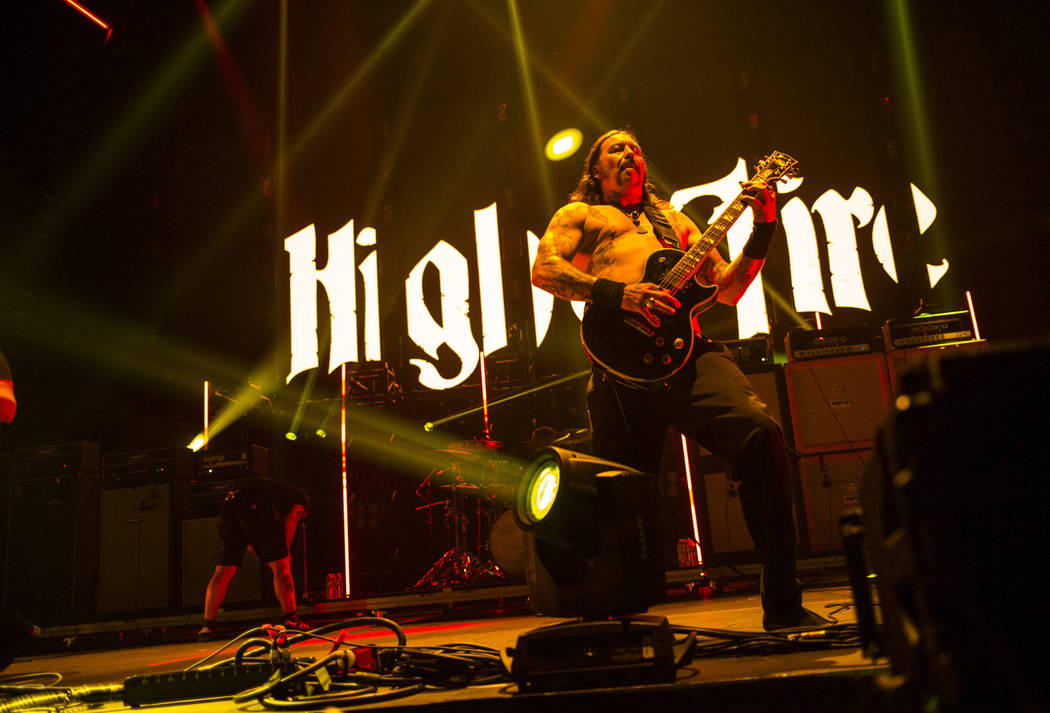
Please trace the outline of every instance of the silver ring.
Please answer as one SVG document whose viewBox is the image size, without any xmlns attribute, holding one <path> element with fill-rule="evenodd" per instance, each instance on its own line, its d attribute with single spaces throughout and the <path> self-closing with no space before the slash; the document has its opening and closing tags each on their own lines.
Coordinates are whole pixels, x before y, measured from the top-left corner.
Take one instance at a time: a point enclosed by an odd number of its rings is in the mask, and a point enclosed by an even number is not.
<svg viewBox="0 0 1050 713">
<path fill-rule="evenodd" d="M 651 297 L 647 299 L 647 306 L 649 309 L 653 309 L 655 305 L 655 299 Z"/>
</svg>

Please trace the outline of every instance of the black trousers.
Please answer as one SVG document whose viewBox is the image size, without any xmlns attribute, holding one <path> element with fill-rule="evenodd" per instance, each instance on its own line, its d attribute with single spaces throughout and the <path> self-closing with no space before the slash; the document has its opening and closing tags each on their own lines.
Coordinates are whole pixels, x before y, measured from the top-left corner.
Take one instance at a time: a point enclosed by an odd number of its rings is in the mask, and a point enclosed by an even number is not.
<svg viewBox="0 0 1050 713">
<path fill-rule="evenodd" d="M 730 465 L 730 478 L 737 482 L 744 517 L 763 568 L 762 599 L 765 615 L 775 619 L 788 619 L 801 607 L 801 590 L 796 578 L 797 533 L 793 514 L 791 472 L 781 427 L 723 346 L 703 339 L 696 344 L 693 363 L 686 365 L 663 390 L 638 390 L 614 381 L 597 368 L 588 386 L 587 402 L 596 456 L 656 474 L 660 464 L 666 428 L 670 426 L 707 449 Z"/>
</svg>

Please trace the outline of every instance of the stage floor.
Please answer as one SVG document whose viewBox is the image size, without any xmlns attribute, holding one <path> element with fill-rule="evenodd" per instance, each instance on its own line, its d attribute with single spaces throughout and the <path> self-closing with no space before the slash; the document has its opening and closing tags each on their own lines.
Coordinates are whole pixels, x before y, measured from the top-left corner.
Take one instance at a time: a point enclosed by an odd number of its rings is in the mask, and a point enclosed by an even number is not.
<svg viewBox="0 0 1050 713">
<path fill-rule="evenodd" d="M 863 701 L 870 696 L 875 675 L 888 670 L 885 660 L 872 663 L 855 648 L 822 648 L 806 650 L 704 656 L 679 669 L 674 684 L 638 685 L 552 693 L 521 693 L 512 681 L 457 689 L 428 689 L 401 699 L 361 706 L 413 711 L 424 705 L 446 710 L 635 710 L 655 707 L 676 710 L 760 711 L 764 710 L 835 711 L 866 711 Z M 180 671 L 217 650 L 223 643 L 188 640 L 191 626 L 183 626 L 180 631 L 167 630 L 166 643 L 122 646 L 92 651 L 56 653 L 17 659 L 2 675 L 54 672 L 62 675 L 60 686 L 119 684 L 130 675 Z M 523 632 L 559 621 L 535 616 L 518 604 L 463 617 L 448 612 L 443 616 L 392 613 L 387 616 L 400 624 L 411 648 L 454 644 L 474 644 L 506 652 Z M 666 617 L 672 626 L 751 632 L 761 632 L 761 610 L 757 591 L 727 593 L 700 598 L 682 591 L 678 598 L 652 608 L 649 613 Z M 851 592 L 845 582 L 815 587 L 810 585 L 804 593 L 804 606 L 844 624 L 855 623 Z M 152 705 L 151 710 L 193 711 L 264 710 L 259 703 L 236 704 L 230 698 L 205 702 Z M 351 645 L 393 645 L 396 641 L 393 632 L 378 627 L 349 631 Z M 325 656 L 331 645 L 321 642 L 293 646 L 292 656 Z M 125 710 L 121 701 L 110 701 L 95 710 Z M 315 609 L 315 624 L 336 623 L 339 618 L 322 619 Z M 228 623 L 231 638 L 239 631 Z"/>
</svg>

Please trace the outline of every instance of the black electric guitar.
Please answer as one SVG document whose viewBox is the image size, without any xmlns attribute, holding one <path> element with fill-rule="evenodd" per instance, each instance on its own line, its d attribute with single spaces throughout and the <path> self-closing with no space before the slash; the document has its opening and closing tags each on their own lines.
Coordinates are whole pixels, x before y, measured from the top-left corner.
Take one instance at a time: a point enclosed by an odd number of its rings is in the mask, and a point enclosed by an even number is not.
<svg viewBox="0 0 1050 713">
<path fill-rule="evenodd" d="M 659 326 L 652 326 L 641 314 L 590 304 L 581 323 L 581 339 L 589 358 L 617 378 L 640 388 L 657 388 L 681 369 L 690 357 L 694 343 L 692 324 L 693 316 L 713 306 L 718 290 L 717 286 L 700 284 L 695 277 L 703 261 L 723 238 L 747 206 L 742 191 L 686 252 L 670 248 L 657 251 L 648 258 L 642 282 L 654 283 L 674 295 L 682 304 L 673 316 L 661 315 Z M 786 154 L 774 151 L 759 164 L 753 179 L 771 183 L 784 177 L 797 176 L 797 161 Z"/>
</svg>

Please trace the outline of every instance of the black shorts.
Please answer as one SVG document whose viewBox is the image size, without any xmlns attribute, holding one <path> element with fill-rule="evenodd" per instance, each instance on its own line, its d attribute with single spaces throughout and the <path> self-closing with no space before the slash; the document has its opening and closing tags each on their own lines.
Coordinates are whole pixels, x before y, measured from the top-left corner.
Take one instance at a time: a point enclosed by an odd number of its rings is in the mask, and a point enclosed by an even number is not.
<svg viewBox="0 0 1050 713">
<path fill-rule="evenodd" d="M 224 566 L 239 566 L 242 560 L 248 545 L 252 545 L 260 561 L 266 563 L 282 559 L 289 554 L 285 540 L 284 523 L 276 507 L 271 505 L 250 503 L 239 503 L 236 498 L 223 504 L 219 525 L 219 532 L 222 546 L 218 564 Z"/>
</svg>

